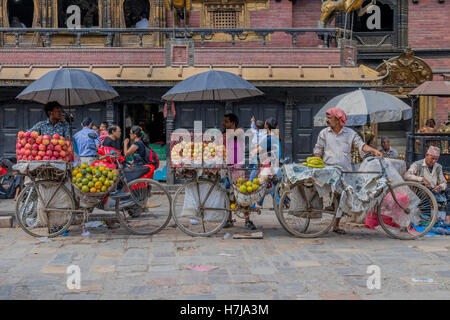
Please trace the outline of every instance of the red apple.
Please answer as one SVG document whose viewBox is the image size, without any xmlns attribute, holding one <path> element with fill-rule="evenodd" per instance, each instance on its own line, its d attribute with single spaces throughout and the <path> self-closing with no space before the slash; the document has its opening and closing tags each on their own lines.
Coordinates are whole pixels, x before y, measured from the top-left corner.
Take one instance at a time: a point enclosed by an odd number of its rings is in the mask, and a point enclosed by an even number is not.
<svg viewBox="0 0 450 320">
<path fill-rule="evenodd" d="M 20 155 L 18 155 L 17 158 L 17 160 L 22 160 L 22 156 Z"/>
<path fill-rule="evenodd" d="M 53 156 L 49 159 L 53 161 L 57 160 L 57 158 Z"/>
<path fill-rule="evenodd" d="M 62 149 L 60 145 L 56 145 L 54 148 L 55 151 L 61 151 Z"/>
<path fill-rule="evenodd" d="M 28 149 L 24 151 L 26 152 L 24 153 L 26 156 L 30 156 L 31 154 L 31 150 Z"/>
<path fill-rule="evenodd" d="M 60 151 L 59 153 L 61 157 L 66 157 L 67 155 L 68 154 L 64 151 Z"/>
<path fill-rule="evenodd" d="M 29 132 L 25 132 L 23 136 L 23 137 L 28 139 L 29 138 L 31 137 L 31 133 Z"/>
<path fill-rule="evenodd" d="M 16 145 L 16 150 L 18 150 L 22 148 L 22 146 L 20 142 L 19 141 Z"/>
<path fill-rule="evenodd" d="M 59 139 L 62 137 L 57 133 L 56 133 L 51 137 L 54 139 Z"/>
<path fill-rule="evenodd" d="M 62 147 L 62 150 L 67 151 L 68 147 L 66 145 Z"/>
<path fill-rule="evenodd" d="M 58 144 L 61 146 L 65 146 L 65 144 L 64 140 L 58 140 Z"/>
<path fill-rule="evenodd" d="M 33 151 L 34 150 L 38 150 L 39 149 L 39 145 L 36 143 L 35 142 L 32 146 Z"/>
<path fill-rule="evenodd" d="M 30 150 L 32 147 L 32 145 L 28 143 L 23 147 L 26 149 Z"/>
<path fill-rule="evenodd" d="M 46 155 L 50 157 L 52 156 L 53 152 L 51 150 L 47 150 Z"/>
<path fill-rule="evenodd" d="M 39 145 L 39 150 L 42 151 L 46 151 L 46 146 L 42 144 Z"/>
<path fill-rule="evenodd" d="M 59 157 L 59 152 L 57 151 L 53 151 L 53 156 L 55 157 Z"/>
<path fill-rule="evenodd" d="M 39 135 L 40 134 L 36 131 L 33 131 L 31 134 L 31 138 L 32 136 L 35 140 Z"/>
<path fill-rule="evenodd" d="M 24 138 L 20 140 L 21 145 L 24 146 L 27 144 L 27 139 Z"/>
<path fill-rule="evenodd" d="M 58 140 L 54 139 L 51 139 L 51 144 L 56 145 L 58 144 Z"/>
<path fill-rule="evenodd" d="M 36 161 L 39 161 L 43 158 L 41 156 L 37 155 L 35 158 Z"/>
<path fill-rule="evenodd" d="M 50 140 L 45 138 L 42 140 L 42 144 L 47 145 L 49 145 L 50 144 Z"/>
<path fill-rule="evenodd" d="M 38 156 L 43 157 L 47 154 L 46 153 L 45 151 L 39 151 L 38 154 Z"/>
<path fill-rule="evenodd" d="M 44 135 L 43 138 L 44 139 L 50 140 L 52 138 L 48 135 Z"/>
<path fill-rule="evenodd" d="M 44 156 L 42 160 L 50 160 L 49 156 Z"/>
<path fill-rule="evenodd" d="M 38 151 L 36 150 L 32 150 L 31 153 L 31 155 L 35 157 L 36 156 L 38 155 Z"/>
<path fill-rule="evenodd" d="M 49 150 L 53 151 L 54 149 L 54 145 L 50 144 L 47 146 L 47 150 Z"/>
<path fill-rule="evenodd" d="M 24 137 L 24 132 L 23 131 L 19 131 L 18 134 L 18 138 L 20 139 Z"/>
<path fill-rule="evenodd" d="M 43 139 L 42 138 L 41 136 L 40 136 L 36 138 L 36 142 L 37 144 L 41 144 Z"/>
</svg>

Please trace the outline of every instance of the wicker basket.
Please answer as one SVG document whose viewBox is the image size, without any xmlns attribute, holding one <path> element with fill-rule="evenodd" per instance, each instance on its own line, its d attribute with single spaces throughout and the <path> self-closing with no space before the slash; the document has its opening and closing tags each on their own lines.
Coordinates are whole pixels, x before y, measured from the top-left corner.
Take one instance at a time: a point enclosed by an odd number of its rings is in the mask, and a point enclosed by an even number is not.
<svg viewBox="0 0 450 320">
<path fill-rule="evenodd" d="M 36 161 L 27 161 L 21 160 L 15 165 L 14 165 L 13 169 L 20 174 L 24 175 L 36 180 L 46 180 L 59 181 L 63 180 L 66 176 L 67 172 L 71 171 L 71 163 L 63 161 L 52 161 L 48 160 Z"/>
<path fill-rule="evenodd" d="M 115 190 L 118 182 L 118 180 L 105 192 L 98 192 L 94 193 L 86 192 L 86 193 L 81 190 L 73 183 L 72 184 L 75 195 L 80 199 L 80 207 L 83 208 L 93 208 L 97 206 L 102 201 L 113 191 Z"/>
<path fill-rule="evenodd" d="M 254 204 L 264 198 L 268 184 L 267 182 L 263 182 L 256 191 L 252 191 L 251 193 L 244 194 L 240 192 L 239 188 L 237 186 L 237 178 L 243 178 L 248 181 L 250 178 L 251 171 L 255 170 L 260 171 L 258 168 L 252 169 L 252 170 L 240 168 L 234 168 L 229 171 L 228 177 L 230 181 L 232 191 L 238 204 L 245 207 Z"/>
</svg>

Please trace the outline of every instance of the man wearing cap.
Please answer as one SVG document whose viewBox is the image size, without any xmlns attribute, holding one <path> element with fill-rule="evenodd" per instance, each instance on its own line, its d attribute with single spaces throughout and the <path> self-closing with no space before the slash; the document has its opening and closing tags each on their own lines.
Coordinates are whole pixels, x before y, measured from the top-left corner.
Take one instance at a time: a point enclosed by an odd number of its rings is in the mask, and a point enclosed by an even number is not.
<svg viewBox="0 0 450 320">
<path fill-rule="evenodd" d="M 446 222 L 450 224 L 450 189 L 447 188 L 447 183 L 443 173 L 443 170 L 441 165 L 437 163 L 440 156 L 440 149 L 434 146 L 430 146 L 426 154 L 425 159 L 419 160 L 413 163 L 405 174 L 404 176 L 405 180 L 421 182 L 427 187 L 430 188 L 439 202 L 447 201 L 446 216 Z"/>
<path fill-rule="evenodd" d="M 344 126 L 347 120 L 347 116 L 344 111 L 338 108 L 331 108 L 326 113 L 326 120 L 328 127 L 322 130 L 319 134 L 317 142 L 314 149 L 314 155 L 323 159 L 324 163 L 328 165 L 337 165 L 348 171 L 352 171 L 351 158 L 351 150 L 353 143 L 358 148 L 360 152 L 370 152 L 378 156 L 382 156 L 381 152 L 364 143 L 360 136 L 353 130 Z M 340 217 L 337 217 L 333 231 L 340 234 L 345 234 L 344 230 L 339 228 Z"/>
</svg>

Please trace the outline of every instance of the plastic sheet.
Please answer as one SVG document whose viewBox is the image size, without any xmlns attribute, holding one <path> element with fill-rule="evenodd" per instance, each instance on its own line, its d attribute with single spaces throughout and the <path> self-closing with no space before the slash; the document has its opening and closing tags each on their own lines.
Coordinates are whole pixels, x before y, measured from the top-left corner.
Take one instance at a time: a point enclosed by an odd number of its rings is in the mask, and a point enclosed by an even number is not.
<svg viewBox="0 0 450 320">
<path fill-rule="evenodd" d="M 39 191 L 41 195 L 45 202 L 49 201 L 52 196 L 53 198 L 49 204 L 47 208 L 56 209 L 61 209 L 61 211 L 49 212 L 46 213 L 44 210 L 44 205 L 38 197 L 37 212 L 37 218 L 35 227 L 43 227 L 48 226 L 52 227 L 59 226 L 66 224 L 72 213 L 70 211 L 72 208 L 72 204 L 70 196 L 57 187 L 54 183 L 46 183 L 44 184 L 39 184 Z M 65 183 L 66 188 L 70 188 L 70 182 Z M 56 191 L 56 194 L 53 196 L 53 195 Z"/>
<path fill-rule="evenodd" d="M 191 183 L 186 186 L 185 191 L 184 205 L 181 214 L 182 217 L 191 217 L 195 219 L 200 219 L 200 212 L 196 209 L 200 206 L 199 200 L 199 196 L 197 191 L 197 187 L 195 183 Z M 226 201 L 226 193 L 222 191 L 215 187 L 211 192 L 208 198 L 205 203 L 205 207 L 214 208 L 225 209 Z M 205 210 L 204 221 L 223 221 L 223 215 L 228 213 L 224 210 L 217 211 L 209 210 Z M 212 184 L 203 183 L 199 183 L 200 198 L 203 202 Z"/>
</svg>

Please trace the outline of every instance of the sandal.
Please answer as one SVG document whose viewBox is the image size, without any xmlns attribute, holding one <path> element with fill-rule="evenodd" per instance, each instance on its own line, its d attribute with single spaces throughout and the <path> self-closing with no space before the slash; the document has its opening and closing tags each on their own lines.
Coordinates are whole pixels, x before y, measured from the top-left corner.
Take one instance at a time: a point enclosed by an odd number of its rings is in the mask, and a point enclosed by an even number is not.
<svg viewBox="0 0 450 320">
<path fill-rule="evenodd" d="M 344 229 L 338 228 L 334 228 L 332 231 L 338 234 L 342 235 L 346 234 L 346 231 Z"/>
<path fill-rule="evenodd" d="M 257 228 L 253 223 L 253 222 L 249 220 L 245 222 L 246 227 L 251 230 L 256 230 Z"/>
<path fill-rule="evenodd" d="M 234 224 L 232 220 L 227 220 L 223 228 L 228 228 L 233 227 Z"/>
</svg>

